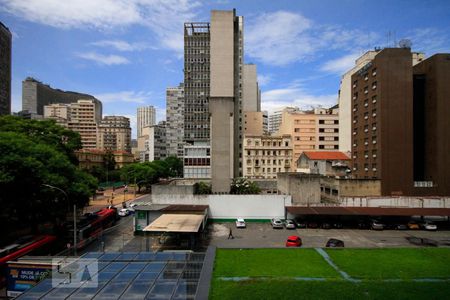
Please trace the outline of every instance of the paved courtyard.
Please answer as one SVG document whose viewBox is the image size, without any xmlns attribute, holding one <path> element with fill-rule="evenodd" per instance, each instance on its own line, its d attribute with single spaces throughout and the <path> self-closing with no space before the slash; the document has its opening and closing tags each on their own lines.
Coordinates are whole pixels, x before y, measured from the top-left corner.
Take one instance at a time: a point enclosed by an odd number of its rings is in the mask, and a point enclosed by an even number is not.
<svg viewBox="0 0 450 300">
<path fill-rule="evenodd" d="M 277 247 L 284 247 L 287 237 L 291 235 L 297 235 L 301 237 L 303 242 L 303 247 L 324 247 L 329 238 L 336 238 L 344 241 L 346 247 L 363 248 L 404 247 L 420 247 L 406 240 L 409 238 L 426 239 L 429 241 L 436 242 L 437 246 L 450 247 L 450 231 L 438 231 L 434 232 L 419 230 L 406 230 L 402 231 L 394 230 L 385 230 L 381 231 L 350 229 L 297 229 L 293 230 L 283 229 L 273 229 L 270 223 L 247 223 L 247 228 L 243 229 L 236 229 L 234 223 L 213 223 L 209 228 L 211 237 L 210 244 L 222 248 L 254 248 Z M 228 235 L 230 226 L 235 239 L 228 239 Z"/>
</svg>

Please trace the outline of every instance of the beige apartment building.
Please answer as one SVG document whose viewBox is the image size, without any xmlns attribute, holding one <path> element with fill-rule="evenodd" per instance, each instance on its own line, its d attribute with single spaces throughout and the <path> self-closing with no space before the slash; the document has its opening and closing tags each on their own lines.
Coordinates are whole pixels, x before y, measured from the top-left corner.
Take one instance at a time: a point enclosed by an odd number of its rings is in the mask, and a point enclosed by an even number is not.
<svg viewBox="0 0 450 300">
<path fill-rule="evenodd" d="M 265 179 L 277 177 L 277 173 L 285 172 L 289 172 L 296 168 L 293 162 L 292 140 L 291 135 L 274 136 L 264 135 L 246 135 L 244 138 L 243 161 L 243 176 L 247 178 L 260 178 Z"/>
<path fill-rule="evenodd" d="M 57 123 L 80 134 L 83 149 L 97 149 L 97 129 L 98 117 L 99 115 L 97 111 L 98 103 L 93 99 L 81 99 L 76 102 L 68 104 L 53 104 L 44 106 L 44 118 L 55 119 Z"/>
<path fill-rule="evenodd" d="M 98 149 L 108 150 L 115 151 L 124 151 L 131 154 L 131 131 L 130 122 L 129 118 L 121 116 L 105 116 L 98 126 Z"/>
<path fill-rule="evenodd" d="M 64 127 L 68 127 L 68 122 L 70 119 L 70 115 L 71 111 L 70 108 L 70 104 L 56 103 L 54 104 L 44 106 L 44 118 L 48 119 L 52 119 L 56 121 L 57 124 Z"/>
<path fill-rule="evenodd" d="M 292 136 L 293 160 L 297 161 L 303 151 L 336 151 L 339 146 L 339 118 L 337 105 L 329 109 L 319 108 L 309 111 L 293 111 L 285 110 L 282 114 L 282 120 L 277 135 L 285 135 L 287 134 Z"/>
</svg>

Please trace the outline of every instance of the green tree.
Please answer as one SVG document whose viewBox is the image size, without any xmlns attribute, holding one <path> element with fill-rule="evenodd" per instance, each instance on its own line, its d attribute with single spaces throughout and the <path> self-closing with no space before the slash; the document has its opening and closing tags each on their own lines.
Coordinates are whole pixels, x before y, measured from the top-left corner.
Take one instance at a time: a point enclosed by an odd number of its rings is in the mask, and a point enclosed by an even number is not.
<svg viewBox="0 0 450 300">
<path fill-rule="evenodd" d="M 170 178 L 171 177 L 175 177 L 179 178 L 183 177 L 183 161 L 175 156 L 170 156 L 165 159 L 168 169 Z"/>
<path fill-rule="evenodd" d="M 38 225 L 63 219 L 74 203 L 81 208 L 87 204 L 90 196 L 94 193 L 97 186 L 96 179 L 78 168 L 73 151 L 78 148 L 80 140 L 79 135 L 75 135 L 52 122 L 28 120 L 8 116 L 0 118 L 0 179 L 0 204 L 2 208 L 1 212 L 0 225 L 3 231 L 7 233 L 22 228 L 31 227 L 34 231 L 38 230 Z M 59 191 L 43 185 L 51 185 L 57 187 L 66 192 L 67 197 Z"/>
<path fill-rule="evenodd" d="M 211 185 L 208 184 L 202 181 L 201 182 L 195 183 L 194 186 L 194 194 L 211 194 L 212 192 L 212 190 Z"/>
<path fill-rule="evenodd" d="M 115 160 L 114 155 L 111 150 L 107 150 L 104 155 L 103 160 L 103 165 L 105 170 L 110 171 L 115 170 L 116 168 L 116 164 Z"/>
<path fill-rule="evenodd" d="M 235 178 L 232 180 L 230 192 L 232 194 L 259 194 L 261 191 L 257 184 L 254 182 L 252 182 L 245 178 Z"/>
</svg>

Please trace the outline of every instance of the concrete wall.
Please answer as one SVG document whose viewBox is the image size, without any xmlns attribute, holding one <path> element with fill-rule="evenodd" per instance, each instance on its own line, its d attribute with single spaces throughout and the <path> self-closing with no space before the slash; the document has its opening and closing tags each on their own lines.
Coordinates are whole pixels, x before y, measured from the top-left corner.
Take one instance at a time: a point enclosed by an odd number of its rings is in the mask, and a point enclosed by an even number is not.
<svg viewBox="0 0 450 300">
<path fill-rule="evenodd" d="M 233 159 L 234 134 L 233 133 L 233 98 L 216 98 L 211 96 L 209 106 L 211 117 L 211 169 L 212 189 L 213 193 L 229 193 L 231 180 L 233 177 L 234 164 Z"/>
<path fill-rule="evenodd" d="M 346 179 L 339 179 L 339 193 L 340 197 L 354 197 L 363 196 L 363 195 L 368 197 L 373 196 L 381 196 L 381 180 L 373 179 L 352 180 Z"/>
<path fill-rule="evenodd" d="M 251 111 L 244 111 L 244 135 L 263 135 L 264 131 L 264 119 L 263 112 Z"/>
<path fill-rule="evenodd" d="M 202 205 L 209 205 L 209 216 L 213 219 L 234 219 L 241 217 L 248 219 L 259 219 L 284 218 L 285 210 L 285 206 L 292 205 L 291 196 L 287 195 L 194 195 L 152 195 L 152 204 L 179 204 Z"/>
<path fill-rule="evenodd" d="M 252 64 L 243 64 L 243 85 L 242 92 L 243 90 L 242 109 L 243 111 L 247 111 L 258 112 L 258 93 L 257 76 L 256 65 Z"/>
<path fill-rule="evenodd" d="M 234 18 L 235 16 L 234 11 L 220 11 L 214 10 L 211 12 L 210 41 L 210 71 L 211 75 L 210 80 L 210 97 L 234 97 Z"/>
<path fill-rule="evenodd" d="M 152 185 L 152 194 L 153 196 L 166 195 L 180 195 L 184 196 L 193 195 L 194 193 L 194 186 L 192 185 L 181 185 L 171 184 L 167 184 L 165 185 Z"/>
<path fill-rule="evenodd" d="M 317 204 L 321 202 L 320 185 L 320 176 L 316 175 L 307 175 L 296 173 L 277 173 L 277 181 L 278 191 L 283 194 L 292 195 L 292 205 L 306 205 Z"/>
</svg>

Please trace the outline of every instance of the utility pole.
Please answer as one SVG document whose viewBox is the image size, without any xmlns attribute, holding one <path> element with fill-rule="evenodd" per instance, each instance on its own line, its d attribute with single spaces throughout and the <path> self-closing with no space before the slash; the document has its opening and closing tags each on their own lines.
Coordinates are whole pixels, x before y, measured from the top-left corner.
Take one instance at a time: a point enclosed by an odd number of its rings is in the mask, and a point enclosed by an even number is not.
<svg viewBox="0 0 450 300">
<path fill-rule="evenodd" d="M 76 204 L 74 204 L 73 209 L 74 209 L 73 211 L 74 217 L 73 215 L 74 237 L 74 254 L 76 257 L 77 253 L 77 232 L 76 215 Z"/>
</svg>

